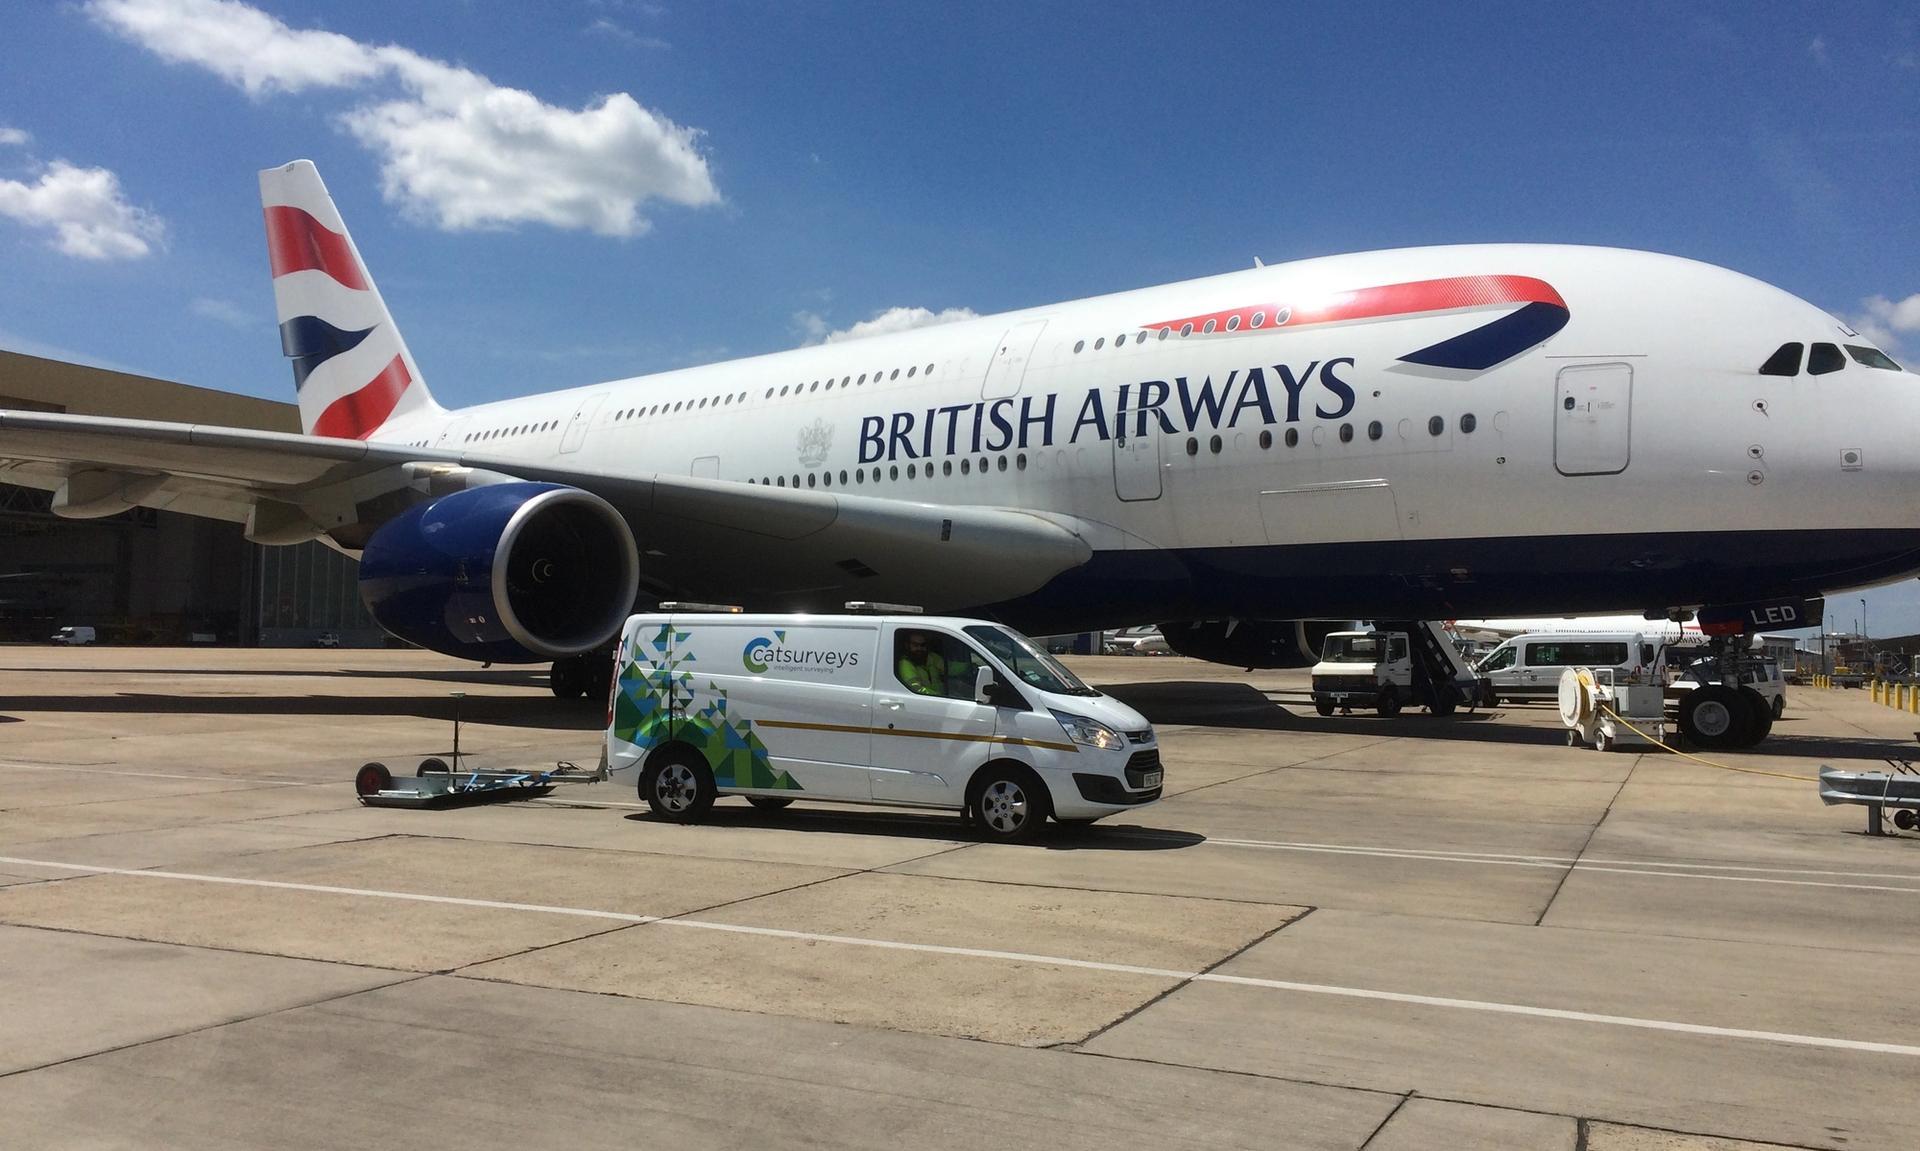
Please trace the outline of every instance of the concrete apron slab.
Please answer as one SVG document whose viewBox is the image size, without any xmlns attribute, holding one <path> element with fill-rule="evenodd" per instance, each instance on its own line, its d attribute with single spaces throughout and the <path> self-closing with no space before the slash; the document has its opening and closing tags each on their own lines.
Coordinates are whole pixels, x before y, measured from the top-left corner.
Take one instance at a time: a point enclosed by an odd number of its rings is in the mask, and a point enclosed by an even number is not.
<svg viewBox="0 0 1920 1151">
<path fill-rule="evenodd" d="M 1799 949 L 1354 915 L 1322 910 L 1223 966 L 1218 974 L 1362 988 L 1467 1001 L 1453 1006 L 1207 983 L 1187 986 L 1089 1043 L 1088 1051 L 1589 1117 L 1668 1129 L 1826 1146 L 1837 1130 L 1853 1148 L 1910 1146 L 1910 1094 L 1920 1061 L 1911 1053 L 1832 1048 L 1746 1036 L 1690 1033 L 1599 1021 L 1518 1015 L 1497 1008 L 1509 1004 L 1739 1030 L 1772 1031 L 1893 1045 L 1911 1037 L 1917 1011 L 1837 997 L 1831 1007 L 1808 993 L 1833 956 Z M 1846 986 L 1896 986 L 1909 959 L 1848 956 Z"/>
<path fill-rule="evenodd" d="M 1390 1096 L 694 1007 L 440 977 L 0 1081 L 0 1111 L 20 1144 L 345 1151 L 393 1145 L 396 1131 L 417 1151 L 560 1146 L 577 1149 L 785 1147 L 1002 1151 L 1011 1145 L 1090 1151 L 1284 1147 L 1306 1151 L 1348 1151 L 1359 1146 L 1398 1100 Z"/>
<path fill-rule="evenodd" d="M 1018 882 L 1044 875 L 1043 883 L 1065 887 L 1229 899 L 1285 905 L 1329 906 L 1531 924 L 1550 901 L 1563 873 L 1558 867 L 1466 865 L 1441 859 L 1372 854 L 1248 846 L 1167 837 L 1165 850 L 1148 850 L 1118 838 L 1104 846 L 1098 828 L 1083 841 L 1063 840 L 1053 849 L 985 845 L 884 869 L 888 872 Z M 1338 828 L 1322 827 L 1319 843 Z"/>
<path fill-rule="evenodd" d="M 660 924 L 466 969 L 464 975 L 1031 1045 L 1079 1041 L 1180 982 L 1178 978 L 967 955 L 953 955 L 686 928 Z M 750 927 L 1065 958 L 1175 971 L 1199 971 L 1290 921 L 1303 909 L 867 873 L 749 901 L 700 918 Z"/>
<path fill-rule="evenodd" d="M 770 814 L 756 812 L 738 800 L 720 803 L 710 823 L 679 826 L 630 807 L 567 806 L 567 793 L 586 803 L 631 801 L 630 794 L 593 787 L 561 794 L 561 801 L 499 804 L 439 811 L 359 808 L 264 821 L 270 824 L 346 835 L 394 834 L 672 854 L 699 859 L 752 861 L 862 871 L 965 845 L 957 818 L 940 814 L 907 815 L 822 805 Z"/>
<path fill-rule="evenodd" d="M 1722 1138 L 1601 1123 L 1589 1123 L 1585 1151 L 1793 1151 L 1781 1144 Z M 1845 1146 L 1838 1138 L 1822 1145 Z"/>
<path fill-rule="evenodd" d="M 228 860 L 216 874 L 243 879 L 613 912 L 627 919 L 384 898 L 355 894 L 118 875 L 83 876 L 54 883 L 0 888 L 0 921 L 420 971 L 446 970 L 620 927 L 634 916 L 673 915 L 840 874 L 837 870 L 473 842 L 396 838 L 274 852 Z"/>
<path fill-rule="evenodd" d="M 281 1010 L 395 982 L 408 977 L 394 972 L 15 927 L 0 927 L 0 968 L 8 973 L 0 982 L 0 1075 L 244 1018 L 265 1011 Z M 15 1131 L 0 1140 L 21 1147 Z"/>
<path fill-rule="evenodd" d="M 227 822 L 338 809 L 354 802 L 351 793 L 312 787 L 261 786 L 236 784 L 233 788 L 205 795 L 190 794 L 49 806 L 0 812 L 0 843 L 17 843 L 104 833 L 195 826 L 211 822 Z"/>
<path fill-rule="evenodd" d="M 242 823 L 212 823 L 189 827 L 111 833 L 6 845 L 5 854 L 18 857 L 60 861 L 80 861 L 103 866 L 121 868 L 165 867 L 182 870 L 202 870 L 216 868 L 229 857 L 331 843 L 353 838 L 348 834 L 246 822 Z M 37 879 L 73 873 L 39 872 Z"/>
<path fill-rule="evenodd" d="M 1441 1151 L 1445 1149 L 1472 1149 L 1476 1151 L 1575 1151 L 1578 1137 L 1577 1123 L 1573 1118 L 1462 1104 L 1415 1097 L 1408 1100 L 1366 1144 L 1367 1151 Z"/>
</svg>

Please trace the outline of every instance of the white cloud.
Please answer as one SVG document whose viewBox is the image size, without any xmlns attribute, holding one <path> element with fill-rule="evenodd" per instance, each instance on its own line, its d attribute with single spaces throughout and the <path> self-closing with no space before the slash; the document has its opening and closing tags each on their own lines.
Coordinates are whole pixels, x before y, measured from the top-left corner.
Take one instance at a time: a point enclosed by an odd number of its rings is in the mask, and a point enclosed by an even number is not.
<svg viewBox="0 0 1920 1151">
<path fill-rule="evenodd" d="M 1817 34 L 1808 45 L 1808 51 L 1819 65 L 1826 66 L 1829 62 L 1830 57 L 1828 45 L 1823 36 Z"/>
<path fill-rule="evenodd" d="M 164 224 L 159 217 L 126 201 L 116 175 L 106 168 L 80 168 L 62 160 L 54 160 L 33 184 L 0 179 L 0 214 L 31 226 L 54 229 L 53 247 L 71 256 L 95 260 L 135 259 L 146 256 L 164 239 Z"/>
<path fill-rule="evenodd" d="M 30 140 L 30 134 L 21 129 L 0 125 L 0 146 L 13 145 L 26 145 Z"/>
<path fill-rule="evenodd" d="M 895 306 L 879 312 L 869 319 L 838 330 L 830 330 L 825 319 L 816 313 L 805 311 L 794 313 L 792 326 L 809 343 L 833 343 L 894 333 L 976 318 L 978 314 L 967 308 L 949 308 L 936 313 L 924 307 Z"/>
<path fill-rule="evenodd" d="M 1896 301 L 1880 294 L 1862 300 L 1860 313 L 1847 317 L 1850 325 L 1884 350 L 1899 351 L 1902 343 L 1901 334 L 1920 332 L 1920 292 Z"/>
<path fill-rule="evenodd" d="M 201 66 L 255 96 L 277 91 L 296 92 L 315 87 L 347 87 L 375 78 L 383 68 L 369 48 L 344 35 L 316 30 L 294 30 L 267 13 L 233 0 L 88 0 L 85 11 L 97 23 L 137 43 L 170 62 Z"/>
<path fill-rule="evenodd" d="M 671 47 L 670 43 L 662 38 L 640 34 L 610 19 L 603 17 L 594 20 L 584 31 L 588 34 L 619 41 L 635 47 L 659 50 L 667 50 Z"/>
<path fill-rule="evenodd" d="M 367 88 L 375 84 L 398 85 L 402 96 L 360 104 L 340 117 L 345 128 L 382 160 L 382 194 L 408 214 L 449 230 L 484 229 L 530 222 L 615 236 L 638 235 L 649 228 L 639 209 L 649 199 L 699 207 L 721 199 L 698 145 L 699 133 L 651 112 L 622 91 L 577 110 L 549 105 L 526 91 L 499 86 L 481 74 L 392 45 L 370 46 L 335 33 L 293 29 L 264 12 L 233 0 L 89 0 L 87 11 L 98 23 L 172 61 L 200 66 L 253 95 L 318 87 Z"/>
<path fill-rule="evenodd" d="M 227 300 L 205 297 L 193 299 L 189 309 L 196 315 L 239 329 L 255 327 L 259 318 L 253 313 Z"/>
</svg>

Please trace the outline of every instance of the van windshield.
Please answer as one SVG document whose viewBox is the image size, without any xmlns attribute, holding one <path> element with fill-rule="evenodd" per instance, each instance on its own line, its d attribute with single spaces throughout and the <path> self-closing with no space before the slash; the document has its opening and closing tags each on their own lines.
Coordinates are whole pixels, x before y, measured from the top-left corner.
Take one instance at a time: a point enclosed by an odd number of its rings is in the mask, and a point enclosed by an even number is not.
<svg viewBox="0 0 1920 1151">
<path fill-rule="evenodd" d="M 1377 663 L 1385 657 L 1387 636 L 1376 634 L 1360 635 L 1332 635 L 1326 639 L 1323 650 L 1323 660 L 1327 662 L 1356 663 Z"/>
<path fill-rule="evenodd" d="M 1081 696 L 1096 696 L 1100 693 L 1080 680 L 1055 658 L 1018 633 L 990 625 L 969 625 L 964 630 L 1018 676 L 1022 681 L 1038 690 L 1057 694 Z"/>
</svg>

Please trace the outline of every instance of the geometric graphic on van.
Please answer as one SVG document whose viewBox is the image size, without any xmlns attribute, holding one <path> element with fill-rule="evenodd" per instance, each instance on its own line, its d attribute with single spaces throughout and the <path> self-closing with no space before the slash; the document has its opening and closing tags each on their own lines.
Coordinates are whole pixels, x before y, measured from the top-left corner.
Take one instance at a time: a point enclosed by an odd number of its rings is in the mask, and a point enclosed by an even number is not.
<svg viewBox="0 0 1920 1151">
<path fill-rule="evenodd" d="M 773 769 L 766 746 L 751 729 L 751 720 L 731 720 L 726 692 L 708 680 L 705 705 L 695 708 L 701 694 L 695 688 L 694 656 L 681 647 L 691 635 L 663 624 L 650 640 L 637 635 L 630 652 L 624 652 L 615 702 L 614 736 L 645 751 L 670 740 L 684 741 L 700 751 L 712 770 L 717 787 L 803 790 L 788 772 Z"/>
</svg>

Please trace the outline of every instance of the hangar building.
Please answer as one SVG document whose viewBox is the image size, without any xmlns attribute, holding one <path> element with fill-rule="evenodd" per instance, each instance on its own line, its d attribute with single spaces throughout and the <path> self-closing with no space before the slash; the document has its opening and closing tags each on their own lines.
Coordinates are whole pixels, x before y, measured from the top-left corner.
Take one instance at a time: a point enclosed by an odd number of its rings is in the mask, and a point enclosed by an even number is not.
<svg viewBox="0 0 1920 1151">
<path fill-rule="evenodd" d="M 330 633 L 347 646 L 380 646 L 386 639 L 358 599 L 356 562 L 316 541 L 288 547 L 263 547 L 246 541 L 241 525 L 141 508 L 98 520 L 69 520 L 51 514 L 51 492 L 4 484 L 6 464 L 0 460 L 0 641 L 45 641 L 62 625 L 90 625 L 107 643 L 216 643 L 270 646 L 307 646 Z M 298 432 L 297 406 L 0 350 L 0 409 L 70 413 Z"/>
</svg>

